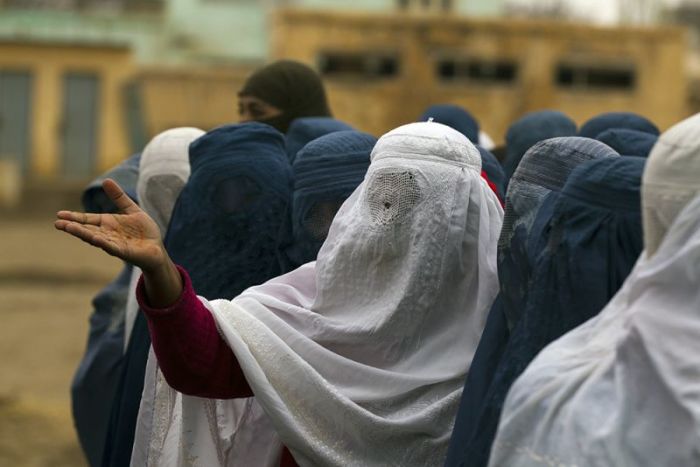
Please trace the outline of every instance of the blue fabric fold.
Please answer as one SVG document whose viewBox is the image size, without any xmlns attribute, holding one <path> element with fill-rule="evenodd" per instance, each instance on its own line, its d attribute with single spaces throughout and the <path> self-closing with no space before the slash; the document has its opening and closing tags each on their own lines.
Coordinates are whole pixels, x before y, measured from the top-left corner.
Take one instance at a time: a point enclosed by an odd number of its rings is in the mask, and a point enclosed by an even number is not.
<svg viewBox="0 0 700 467">
<path fill-rule="evenodd" d="M 86 349 L 71 383 L 71 405 L 74 422 L 79 441 L 89 465 L 94 466 L 100 465 L 105 447 L 111 410 L 123 368 L 124 319 L 132 267 L 126 263 L 116 278 L 96 295 L 92 301 L 93 311 L 89 319 L 89 331 Z M 116 213 L 116 207 L 103 191 L 101 184 L 107 177 L 115 180 L 133 200 L 137 202 L 136 191 L 140 154 L 136 154 L 91 182 L 82 194 L 82 204 L 86 211 L 96 213 Z"/>
<path fill-rule="evenodd" d="M 333 218 L 342 204 L 363 181 L 370 163 L 370 154 L 377 140 L 374 136 L 356 131 L 339 131 L 322 136 L 307 144 L 298 154 L 293 166 L 294 184 L 292 199 L 292 244 L 283 249 L 290 263 L 289 267 L 293 268 L 315 260 L 319 250 L 325 240 Z"/>
<path fill-rule="evenodd" d="M 302 117 L 292 121 L 286 134 L 286 150 L 289 160 L 289 162 L 293 164 L 298 152 L 308 143 L 322 136 L 333 132 L 354 130 L 351 126 L 339 120 L 329 117 Z"/>
<path fill-rule="evenodd" d="M 643 248 L 640 190 L 641 179 L 644 168 L 644 158 L 624 157 L 591 161 L 583 164 L 574 171 L 555 203 L 553 213 L 548 220 L 549 232 L 547 245 L 538 258 L 533 273 L 532 287 L 523 313 L 512 332 L 485 400 L 479 419 L 479 430 L 474 432 L 470 446 L 477 448 L 472 451 L 473 465 L 486 465 L 504 402 L 511 385 L 545 346 L 597 314 L 619 290 L 638 258 Z"/>
<path fill-rule="evenodd" d="M 658 136 L 649 133 L 636 130 L 620 128 L 608 129 L 596 136 L 596 139 L 616 150 L 619 154 L 627 156 L 648 157 L 653 147 L 658 139 Z"/>
<path fill-rule="evenodd" d="M 283 273 L 277 253 L 279 242 L 292 235 L 287 231 L 292 178 L 283 135 L 269 125 L 253 122 L 236 125 L 228 125 L 212 130 L 190 144 L 191 174 L 175 205 L 164 243 L 173 261 L 187 270 L 197 293 L 211 299 L 232 299 L 250 286 L 257 285 Z M 125 357 L 124 369 L 110 419 L 110 431 L 103 464 L 114 467 L 128 465 L 130 461 L 150 342 L 146 318 L 140 313 L 136 319 Z"/>
<path fill-rule="evenodd" d="M 648 119 L 640 115 L 630 112 L 607 112 L 596 116 L 590 119 L 582 125 L 579 131 L 579 136 L 591 138 L 595 138 L 600 134 L 606 130 L 616 128 L 630 129 L 644 132 L 657 136 L 661 133 L 655 124 Z"/>
<path fill-rule="evenodd" d="M 572 136 L 576 135 L 577 128 L 574 121 L 560 111 L 544 110 L 529 113 L 514 122 L 507 131 L 505 139 L 506 145 L 506 155 L 503 164 L 506 177 L 506 184 L 516 170 L 526 152 L 537 143 L 550 138 Z"/>
<path fill-rule="evenodd" d="M 466 110 L 458 105 L 448 104 L 437 104 L 431 106 L 423 112 L 417 121 L 428 121 L 432 118 L 434 122 L 440 123 L 449 126 L 458 131 L 468 138 L 475 145 L 479 144 L 479 133 L 480 129 L 478 121 Z"/>
<path fill-rule="evenodd" d="M 500 292 L 492 307 L 483 333 L 466 379 L 461 401 L 445 465 L 450 467 L 457 466 L 486 466 L 493 434 L 490 438 L 481 438 L 482 426 L 489 426 L 490 421 L 482 411 L 491 396 L 497 366 L 502 362 L 513 331 L 520 319 L 521 312 L 528 300 L 534 266 L 538 257 L 546 246 L 549 233 L 549 223 L 543 222 L 554 214 L 554 205 L 569 176 L 576 167 L 590 160 L 614 158 L 619 155 L 609 147 L 595 140 L 577 137 L 561 137 L 541 141 L 527 151 L 512 178 L 507 190 L 504 223 L 499 239 L 498 262 Z"/>
</svg>

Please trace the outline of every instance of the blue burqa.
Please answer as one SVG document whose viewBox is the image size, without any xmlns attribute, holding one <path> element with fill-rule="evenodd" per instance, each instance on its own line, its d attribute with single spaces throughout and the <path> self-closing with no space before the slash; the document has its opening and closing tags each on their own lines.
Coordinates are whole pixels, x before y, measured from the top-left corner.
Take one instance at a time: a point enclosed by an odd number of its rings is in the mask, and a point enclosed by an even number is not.
<svg viewBox="0 0 700 467">
<path fill-rule="evenodd" d="M 606 144 L 618 152 L 619 154 L 627 156 L 648 157 L 653 147 L 658 139 L 658 136 L 645 132 L 635 130 L 620 128 L 606 130 L 598 135 L 596 139 Z"/>
<path fill-rule="evenodd" d="M 198 294 L 210 298 L 232 299 L 250 286 L 260 284 L 287 271 L 281 269 L 277 254 L 278 244 L 291 235 L 286 229 L 292 178 L 283 135 L 269 125 L 253 122 L 237 125 L 227 125 L 213 130 L 194 141 L 190 146 L 191 174 L 175 205 L 164 243 L 173 261 L 186 269 Z M 110 422 L 109 445 L 105 452 L 104 464 L 115 467 L 129 465 L 150 343 L 146 319 L 140 313 L 135 322 L 126 356 L 125 368 Z"/>
<path fill-rule="evenodd" d="M 477 457 L 478 453 L 470 442 L 473 436 L 481 431 L 481 414 L 499 363 L 508 344 L 512 330 L 517 324 L 528 297 L 534 263 L 545 244 L 543 240 L 547 233 L 539 219 L 553 214 L 553 204 L 572 171 L 586 161 L 618 156 L 612 149 L 594 140 L 576 137 L 561 137 L 542 141 L 531 148 L 523 158 L 511 180 L 507 191 L 505 215 L 498 248 L 498 265 L 500 292 L 493 305 L 467 377 L 445 466 L 484 465 L 489 457 Z M 537 237 L 538 241 L 530 241 L 531 237 Z"/>
<path fill-rule="evenodd" d="M 324 135 L 339 131 L 348 131 L 354 129 L 349 125 L 336 119 L 329 117 L 304 117 L 293 120 L 286 133 L 286 149 L 290 164 L 293 163 L 299 151 L 308 143 Z"/>
<path fill-rule="evenodd" d="M 466 110 L 458 105 L 448 104 L 437 104 L 431 106 L 423 112 L 417 121 L 428 121 L 432 118 L 436 122 L 446 125 L 458 131 L 468 138 L 475 145 L 479 144 L 479 133 L 480 129 L 478 121 Z"/>
<path fill-rule="evenodd" d="M 124 319 L 132 267 L 125 264 L 117 278 L 98 293 L 92 301 L 93 311 L 90 317 L 89 333 L 85 353 L 74 376 L 71 386 L 72 411 L 76 430 L 81 446 L 89 464 L 94 467 L 100 465 L 104 448 L 112 402 L 117 389 L 123 363 Z M 82 203 L 85 211 L 95 213 L 116 213 L 116 207 L 104 192 L 101 185 L 106 178 L 111 178 L 118 182 L 132 199 L 136 201 L 136 187 L 140 155 L 136 154 L 90 183 L 82 195 Z"/>
<path fill-rule="evenodd" d="M 630 129 L 644 132 L 657 136 L 660 134 L 659 130 L 656 125 L 646 118 L 640 115 L 630 112 L 608 112 L 596 116 L 590 119 L 582 125 L 579 131 L 579 136 L 591 138 L 595 138 L 604 131 L 609 129 L 618 128 Z"/>
<path fill-rule="evenodd" d="M 546 139 L 576 135 L 577 128 L 574 121 L 560 111 L 544 110 L 529 113 L 514 122 L 507 131 L 505 139 L 506 147 L 506 155 L 503 164 L 506 177 L 506 185 L 515 172 L 521 160 L 528 150 L 537 143 Z"/>
<path fill-rule="evenodd" d="M 340 131 L 323 136 L 306 145 L 298 154 L 293 166 L 294 182 L 291 219 L 293 236 L 293 243 L 284 249 L 284 254 L 290 262 L 291 269 L 316 259 L 319 250 L 325 240 L 334 217 L 341 205 L 363 181 L 370 163 L 370 154 L 377 140 L 371 135 L 356 131 Z"/>
</svg>

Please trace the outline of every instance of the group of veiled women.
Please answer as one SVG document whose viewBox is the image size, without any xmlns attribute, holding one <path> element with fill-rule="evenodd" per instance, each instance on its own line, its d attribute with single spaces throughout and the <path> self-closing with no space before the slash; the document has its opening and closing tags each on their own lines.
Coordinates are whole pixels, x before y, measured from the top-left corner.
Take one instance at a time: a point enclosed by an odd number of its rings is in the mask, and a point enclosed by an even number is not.
<svg viewBox="0 0 700 467">
<path fill-rule="evenodd" d="M 182 127 L 160 133 L 138 154 L 91 184 L 82 197 L 86 214 L 61 211 L 55 226 L 131 263 L 95 299 L 87 350 L 72 384 L 74 421 L 90 465 L 117 466 L 695 466 L 700 464 L 700 198 L 700 114 L 684 120 L 662 134 L 650 120 L 628 112 L 608 113 L 593 118 L 580 127 L 559 111 L 540 111 L 525 115 L 509 127 L 499 159 L 485 147 L 491 144 L 469 112 L 452 105 L 432 106 L 418 119 L 376 139 L 332 118 L 319 77 L 304 65 L 282 60 L 253 73 L 240 94 L 242 123 L 205 131 Z M 162 245 L 164 261 L 154 263 L 145 246 Z"/>
</svg>

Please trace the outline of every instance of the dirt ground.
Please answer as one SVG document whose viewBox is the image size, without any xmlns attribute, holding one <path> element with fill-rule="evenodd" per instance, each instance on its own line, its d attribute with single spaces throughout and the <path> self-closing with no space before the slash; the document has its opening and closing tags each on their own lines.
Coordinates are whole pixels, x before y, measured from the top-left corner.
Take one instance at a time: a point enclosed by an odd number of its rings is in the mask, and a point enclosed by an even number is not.
<svg viewBox="0 0 700 467">
<path fill-rule="evenodd" d="M 118 273 L 121 266 L 119 261 L 53 228 L 53 219 L 51 213 L 26 219 L 10 218 L 0 213 L 0 466 L 86 466 L 76 438 L 70 413 L 70 382 L 85 345 L 91 298 Z"/>
</svg>

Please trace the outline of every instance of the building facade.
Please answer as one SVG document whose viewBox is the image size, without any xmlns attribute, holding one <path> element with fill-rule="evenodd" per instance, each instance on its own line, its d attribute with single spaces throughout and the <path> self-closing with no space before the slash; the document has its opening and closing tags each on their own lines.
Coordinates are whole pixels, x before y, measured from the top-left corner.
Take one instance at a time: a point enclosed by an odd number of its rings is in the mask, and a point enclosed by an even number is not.
<svg viewBox="0 0 700 467">
<path fill-rule="evenodd" d="M 426 15 L 346 14 L 288 9 L 278 11 L 273 28 L 273 56 L 297 59 L 316 66 L 323 74 L 335 112 L 339 117 L 364 130 L 379 134 L 397 125 L 413 120 L 432 103 L 454 103 L 466 107 L 479 117 L 485 130 L 498 142 L 502 141 L 508 125 L 526 112 L 549 108 L 563 110 L 580 123 L 601 111 L 626 110 L 645 114 L 664 128 L 686 116 L 685 30 L 672 27 L 640 28 L 605 28 L 549 21 L 486 19 L 474 19 L 445 14 Z"/>
</svg>

